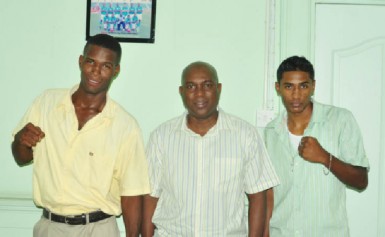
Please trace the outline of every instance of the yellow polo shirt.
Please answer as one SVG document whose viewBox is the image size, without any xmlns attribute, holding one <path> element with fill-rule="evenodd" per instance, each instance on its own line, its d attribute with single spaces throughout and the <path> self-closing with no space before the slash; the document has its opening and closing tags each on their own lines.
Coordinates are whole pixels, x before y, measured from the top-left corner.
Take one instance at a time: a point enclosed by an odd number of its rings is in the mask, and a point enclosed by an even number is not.
<svg viewBox="0 0 385 237">
<path fill-rule="evenodd" d="M 147 163 L 144 150 L 143 141 L 140 129 L 135 119 L 109 97 L 103 111 L 87 122 L 82 129 L 78 131 L 78 123 L 71 97 L 78 85 L 70 90 L 64 89 L 47 90 L 35 100 L 14 131 L 15 135 L 28 121 L 40 127 L 45 134 L 45 138 L 34 148 L 33 193 L 35 204 L 48 209 L 56 213 L 64 215 L 77 214 L 91 212 L 99 209 L 113 215 L 121 214 L 120 196 L 132 196 L 145 194 L 150 192 Z"/>
</svg>

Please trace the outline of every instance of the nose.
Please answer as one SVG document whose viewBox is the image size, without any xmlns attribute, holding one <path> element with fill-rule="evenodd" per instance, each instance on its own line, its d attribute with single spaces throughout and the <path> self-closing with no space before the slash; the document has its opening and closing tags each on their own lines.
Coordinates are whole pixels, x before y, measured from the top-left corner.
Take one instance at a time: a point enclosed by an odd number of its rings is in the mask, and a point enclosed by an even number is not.
<svg viewBox="0 0 385 237">
<path fill-rule="evenodd" d="M 294 87 L 292 91 L 292 97 L 295 98 L 299 98 L 300 96 L 300 91 L 298 87 Z"/>
<path fill-rule="evenodd" d="M 205 92 L 205 90 L 203 86 L 201 85 L 197 85 L 195 92 L 196 95 L 200 96 L 204 94 Z"/>
<path fill-rule="evenodd" d="M 95 74 L 100 74 L 101 68 L 101 67 L 98 63 L 94 63 L 92 67 L 92 73 Z"/>
</svg>

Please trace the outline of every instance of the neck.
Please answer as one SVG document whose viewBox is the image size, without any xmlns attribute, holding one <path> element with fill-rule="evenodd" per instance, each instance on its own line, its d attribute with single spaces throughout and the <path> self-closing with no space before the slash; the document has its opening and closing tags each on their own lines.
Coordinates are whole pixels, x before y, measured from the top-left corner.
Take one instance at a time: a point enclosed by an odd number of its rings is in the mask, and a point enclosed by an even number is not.
<svg viewBox="0 0 385 237">
<path fill-rule="evenodd" d="M 107 98 L 106 94 L 107 93 L 94 95 L 85 93 L 79 90 L 77 90 L 72 96 L 72 101 L 75 107 L 78 107 L 88 109 L 92 109 L 96 110 L 100 112 L 102 111 L 106 103 L 106 98 Z"/>
<path fill-rule="evenodd" d="M 305 130 L 307 127 L 311 119 L 313 108 L 313 104 L 310 104 L 305 110 L 299 113 L 288 113 L 287 123 L 288 129 L 292 134 L 299 135 L 303 135 Z"/>
<path fill-rule="evenodd" d="M 203 136 L 217 123 L 218 115 L 218 111 L 216 111 L 216 113 L 211 116 L 207 118 L 201 119 L 196 118 L 190 115 L 187 115 L 187 125 L 191 130 L 200 135 Z"/>
</svg>

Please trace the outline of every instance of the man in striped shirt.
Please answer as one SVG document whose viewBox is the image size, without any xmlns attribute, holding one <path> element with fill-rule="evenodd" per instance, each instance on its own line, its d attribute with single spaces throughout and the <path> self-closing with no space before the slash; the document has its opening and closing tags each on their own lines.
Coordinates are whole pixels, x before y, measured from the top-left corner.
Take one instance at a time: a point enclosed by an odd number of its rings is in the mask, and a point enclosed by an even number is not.
<svg viewBox="0 0 385 237">
<path fill-rule="evenodd" d="M 265 142 L 274 166 L 281 181 L 280 185 L 268 191 L 268 216 L 270 216 L 274 201 L 274 206 L 270 223 L 270 237 L 277 237 L 310 236 L 315 237 L 345 237 L 349 236 L 349 230 L 345 203 L 346 199 L 346 186 L 361 190 L 365 189 L 368 183 L 367 170 L 369 165 L 364 148 L 360 130 L 351 112 L 334 106 L 321 104 L 311 99 L 315 89 L 314 69 L 311 63 L 304 57 L 293 56 L 283 61 L 277 71 L 276 90 L 281 97 L 286 110 L 281 113 L 277 118 L 268 124 L 265 130 Z"/>
<path fill-rule="evenodd" d="M 206 62 L 194 62 L 186 67 L 183 71 L 179 91 L 187 111 L 182 116 L 169 120 L 158 127 L 151 135 L 146 152 L 149 163 L 150 180 L 152 188 L 151 194 L 145 197 L 144 212 L 144 218 L 142 228 L 142 236 L 196 236 L 205 236 L 209 237 L 220 236 L 262 236 L 266 212 L 266 195 L 265 190 L 277 185 L 279 181 L 272 166 L 263 143 L 255 127 L 246 122 L 219 109 L 218 105 L 222 85 L 218 82 L 218 78 L 215 68 Z"/>
</svg>

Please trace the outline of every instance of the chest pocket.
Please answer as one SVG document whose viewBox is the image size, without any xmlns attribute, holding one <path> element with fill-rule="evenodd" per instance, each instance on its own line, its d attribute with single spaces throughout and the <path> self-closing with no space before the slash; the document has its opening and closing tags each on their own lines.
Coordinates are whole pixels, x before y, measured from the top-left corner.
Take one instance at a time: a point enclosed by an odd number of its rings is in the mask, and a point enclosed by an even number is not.
<svg viewBox="0 0 385 237">
<path fill-rule="evenodd" d="M 210 177 L 212 185 L 212 189 L 218 192 L 226 193 L 234 191 L 234 188 L 243 187 L 242 185 L 244 178 L 244 169 L 242 159 L 238 158 L 226 157 L 221 158 L 215 158 L 211 165 L 210 165 L 206 174 Z"/>
</svg>

